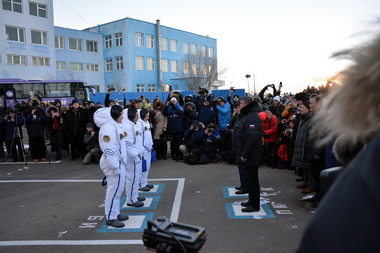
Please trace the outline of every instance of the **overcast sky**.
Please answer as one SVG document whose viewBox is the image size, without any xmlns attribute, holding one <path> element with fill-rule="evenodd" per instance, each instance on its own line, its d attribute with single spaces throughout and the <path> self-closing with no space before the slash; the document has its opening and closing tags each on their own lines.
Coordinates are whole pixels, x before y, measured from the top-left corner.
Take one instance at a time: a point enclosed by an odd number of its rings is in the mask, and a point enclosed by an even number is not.
<svg viewBox="0 0 380 253">
<path fill-rule="evenodd" d="M 283 82 L 283 91 L 290 91 L 295 92 L 301 90 L 312 83 L 313 78 L 332 75 L 342 68 L 344 63 L 331 59 L 330 55 L 334 52 L 351 47 L 366 39 L 375 31 L 380 31 L 380 24 L 374 25 L 375 21 L 379 19 L 380 1 L 376 0 L 237 0 L 193 0 L 189 1 L 173 0 L 133 0 L 54 0 L 54 11 L 55 25 L 68 28 L 81 29 L 128 17 L 154 23 L 157 19 L 161 19 L 161 25 L 212 37 L 217 39 L 219 69 L 227 68 L 227 72 L 219 78 L 226 81 L 226 90 L 231 84 L 237 88 L 248 88 L 246 74 L 250 74 L 249 84 L 252 92 L 255 78 L 255 87 L 257 92 L 267 84 Z"/>
</svg>

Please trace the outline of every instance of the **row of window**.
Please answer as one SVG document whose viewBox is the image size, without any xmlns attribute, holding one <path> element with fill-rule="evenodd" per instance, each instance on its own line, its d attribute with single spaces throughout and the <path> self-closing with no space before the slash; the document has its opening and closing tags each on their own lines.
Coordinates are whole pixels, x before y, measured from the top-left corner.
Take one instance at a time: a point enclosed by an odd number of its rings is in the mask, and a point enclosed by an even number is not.
<svg viewBox="0 0 380 253">
<path fill-rule="evenodd" d="M 145 84 L 137 84 L 136 87 L 136 91 L 139 92 L 145 92 Z M 156 85 L 154 84 L 148 84 L 147 91 L 150 92 L 156 91 Z"/>
<path fill-rule="evenodd" d="M 25 28 L 9 26 L 5 26 L 6 36 L 6 40 L 20 42 L 25 42 Z M 34 44 L 44 45 L 48 45 L 48 37 L 46 31 L 30 30 L 31 34 L 31 43 Z M 68 38 L 68 49 L 82 51 L 82 39 L 74 38 Z M 86 40 L 86 50 L 90 52 L 98 52 L 98 42 L 94 41 Z M 59 49 L 65 49 L 64 37 L 62 36 L 55 36 L 55 47 Z"/>
<path fill-rule="evenodd" d="M 145 70 L 145 64 L 144 57 L 142 56 L 136 56 L 136 70 Z M 151 71 L 155 71 L 156 69 L 155 64 L 155 58 L 149 57 L 147 57 L 147 70 Z M 161 59 L 161 71 L 165 72 L 169 72 L 169 60 L 167 59 Z M 176 60 L 171 60 L 171 72 L 173 72 L 177 73 L 178 71 L 178 61 Z"/>
<path fill-rule="evenodd" d="M 47 18 L 47 5 L 46 5 L 39 3 L 33 2 L 29 2 L 29 13 L 30 15 L 40 17 Z M 2 0 L 2 9 L 5 10 L 19 13 L 23 13 L 22 6 L 22 0 Z"/>
<path fill-rule="evenodd" d="M 14 65 L 27 65 L 27 56 L 23 55 L 15 55 L 7 54 L 7 64 Z M 46 57 L 32 57 L 32 65 L 35 66 L 50 66 L 50 58 Z M 83 69 L 83 63 L 79 63 L 71 62 L 69 64 L 69 70 L 78 71 L 82 71 Z M 95 72 L 99 71 L 99 65 L 97 64 L 86 64 L 87 70 L 87 71 L 91 71 Z M 56 69 L 59 70 L 65 70 L 67 69 L 66 64 L 66 62 L 58 61 L 56 63 Z"/>
<path fill-rule="evenodd" d="M 187 42 L 183 42 L 183 53 L 196 55 L 197 51 L 197 44 Z M 214 56 L 214 49 L 213 47 L 209 47 L 202 45 L 201 48 L 201 52 L 203 57 L 208 57 L 213 58 Z M 135 46 L 142 47 L 144 47 L 144 34 L 136 31 L 135 36 Z M 146 47 L 149 48 L 154 48 L 154 35 L 151 35 L 147 34 L 146 37 Z M 161 37 L 161 50 L 169 50 L 169 39 L 165 37 Z M 178 40 L 172 39 L 170 39 L 170 51 L 174 52 L 178 52 Z"/>
</svg>

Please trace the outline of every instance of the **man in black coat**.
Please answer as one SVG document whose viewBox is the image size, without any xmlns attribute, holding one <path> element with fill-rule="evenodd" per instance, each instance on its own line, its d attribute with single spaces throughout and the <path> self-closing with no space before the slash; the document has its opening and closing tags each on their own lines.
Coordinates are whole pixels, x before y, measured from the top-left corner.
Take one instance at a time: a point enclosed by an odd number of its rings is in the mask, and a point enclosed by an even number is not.
<svg viewBox="0 0 380 253">
<path fill-rule="evenodd" d="M 244 212 L 255 212 L 260 210 L 260 188 L 258 174 L 258 168 L 262 161 L 263 156 L 262 137 L 262 126 L 261 119 L 259 115 L 261 108 L 258 102 L 251 97 L 246 96 L 241 98 L 239 107 L 240 111 L 240 114 L 234 125 L 233 136 L 233 153 L 236 154 L 236 163 L 240 171 L 245 172 L 245 178 L 242 183 L 246 183 L 248 190 L 249 198 L 248 202 L 244 202 L 240 205 L 246 207 L 241 210 Z"/>
</svg>

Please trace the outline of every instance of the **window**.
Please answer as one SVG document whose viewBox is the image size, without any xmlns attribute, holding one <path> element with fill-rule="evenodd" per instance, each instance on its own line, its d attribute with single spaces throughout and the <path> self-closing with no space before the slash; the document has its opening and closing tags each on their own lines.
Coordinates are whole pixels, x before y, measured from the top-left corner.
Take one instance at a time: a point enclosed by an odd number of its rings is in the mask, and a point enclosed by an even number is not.
<svg viewBox="0 0 380 253">
<path fill-rule="evenodd" d="M 7 64 L 18 65 L 27 65 L 26 61 L 27 57 L 22 55 L 9 55 L 8 53 L 7 58 Z"/>
<path fill-rule="evenodd" d="M 213 58 L 214 58 L 214 48 L 212 47 L 208 47 L 208 57 Z"/>
<path fill-rule="evenodd" d="M 143 34 L 141 33 L 135 33 L 135 45 L 141 47 L 143 46 Z"/>
<path fill-rule="evenodd" d="M 148 84 L 148 92 L 151 92 L 156 91 L 156 85 L 154 84 Z"/>
<path fill-rule="evenodd" d="M 191 54 L 196 55 L 197 45 L 195 44 L 191 44 Z"/>
<path fill-rule="evenodd" d="M 152 35 L 148 35 L 146 36 L 147 40 L 147 48 L 154 48 L 154 36 Z"/>
<path fill-rule="evenodd" d="M 97 64 L 87 64 L 87 71 L 96 72 L 100 71 L 99 70 L 99 65 Z"/>
<path fill-rule="evenodd" d="M 66 70 L 66 62 L 58 61 L 56 63 L 56 69 L 59 70 Z"/>
<path fill-rule="evenodd" d="M 22 0 L 2 0 L 2 8 L 5 10 L 21 13 L 22 13 Z"/>
<path fill-rule="evenodd" d="M 190 63 L 188 62 L 184 62 L 184 73 L 190 73 Z"/>
<path fill-rule="evenodd" d="M 140 56 L 136 56 L 136 70 L 144 70 L 144 57 Z"/>
<path fill-rule="evenodd" d="M 6 40 L 22 42 L 25 42 L 24 32 L 24 28 L 14 27 L 6 26 Z"/>
<path fill-rule="evenodd" d="M 123 70 L 124 66 L 123 68 L 123 57 L 121 56 L 117 57 L 116 58 L 116 70 Z"/>
<path fill-rule="evenodd" d="M 155 58 L 151 58 L 149 57 L 147 58 L 147 62 L 148 66 L 147 64 L 147 69 L 150 71 L 154 71 L 155 69 Z"/>
<path fill-rule="evenodd" d="M 188 54 L 189 54 L 189 42 L 184 42 L 183 45 L 183 53 Z"/>
<path fill-rule="evenodd" d="M 50 58 L 40 57 L 32 57 L 33 66 L 50 66 Z"/>
<path fill-rule="evenodd" d="M 177 73 L 178 71 L 178 61 L 176 60 L 172 60 L 171 63 L 171 68 L 172 72 L 173 72 Z"/>
<path fill-rule="evenodd" d="M 99 42 L 95 41 L 86 41 L 86 45 L 87 51 L 92 52 L 98 52 L 98 45 L 97 43 Z"/>
<path fill-rule="evenodd" d="M 82 71 L 83 69 L 83 65 L 82 63 L 78 63 L 70 62 L 69 64 L 70 66 L 70 70 L 75 71 Z"/>
<path fill-rule="evenodd" d="M 109 72 L 113 71 L 113 65 L 112 58 L 107 58 L 106 61 L 106 71 Z"/>
<path fill-rule="evenodd" d="M 55 36 L 55 48 L 64 49 L 64 37 L 62 36 Z"/>
<path fill-rule="evenodd" d="M 169 70 L 169 66 L 168 59 L 161 59 L 161 70 L 164 72 L 168 72 Z"/>
<path fill-rule="evenodd" d="M 73 50 L 77 50 L 81 51 L 82 49 L 82 40 L 80 39 L 73 38 L 69 38 L 69 49 Z"/>
<path fill-rule="evenodd" d="M 116 32 L 115 37 L 116 46 L 122 46 L 122 33 L 117 33 Z"/>
<path fill-rule="evenodd" d="M 195 63 L 193 63 L 191 64 L 192 68 L 192 72 L 193 74 L 197 74 L 197 64 Z"/>
<path fill-rule="evenodd" d="M 178 41 L 173 39 L 171 39 L 171 51 L 176 52 L 178 51 Z"/>
<path fill-rule="evenodd" d="M 202 46 L 201 49 L 202 57 L 206 57 L 207 55 L 207 47 L 206 46 Z"/>
<path fill-rule="evenodd" d="M 31 42 L 34 44 L 47 45 L 47 32 L 31 30 Z"/>
<path fill-rule="evenodd" d="M 168 38 L 166 38 L 162 37 L 161 40 L 161 50 L 168 50 Z"/>
<path fill-rule="evenodd" d="M 137 84 L 137 90 L 136 88 L 137 92 L 145 92 L 145 85 L 143 84 Z"/>
<path fill-rule="evenodd" d="M 29 2 L 29 9 L 30 15 L 46 18 L 47 16 L 47 6 L 43 4 L 37 3 L 35 3 Z"/>
<path fill-rule="evenodd" d="M 111 48 L 112 46 L 112 39 L 111 35 L 106 36 L 104 38 L 105 44 L 105 48 Z"/>
</svg>

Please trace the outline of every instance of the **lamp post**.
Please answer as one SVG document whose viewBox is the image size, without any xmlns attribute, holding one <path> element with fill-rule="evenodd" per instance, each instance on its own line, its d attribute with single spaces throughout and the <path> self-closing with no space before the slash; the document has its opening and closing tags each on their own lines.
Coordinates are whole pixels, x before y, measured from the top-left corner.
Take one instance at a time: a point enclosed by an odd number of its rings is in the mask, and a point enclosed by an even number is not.
<svg viewBox="0 0 380 253">
<path fill-rule="evenodd" d="M 249 80 L 249 78 L 252 76 L 248 74 L 244 76 L 247 78 L 248 90 L 248 94 L 250 94 Z"/>
</svg>

